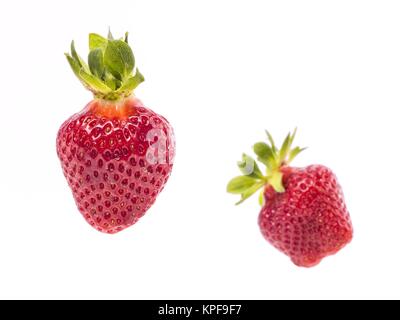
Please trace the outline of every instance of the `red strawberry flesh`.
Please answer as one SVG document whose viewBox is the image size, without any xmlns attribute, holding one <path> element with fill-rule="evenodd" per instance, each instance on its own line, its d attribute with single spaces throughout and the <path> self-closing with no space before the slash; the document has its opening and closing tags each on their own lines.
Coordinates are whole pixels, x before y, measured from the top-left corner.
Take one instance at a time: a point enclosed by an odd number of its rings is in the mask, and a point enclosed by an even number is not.
<svg viewBox="0 0 400 320">
<path fill-rule="evenodd" d="M 72 190 L 77 206 L 88 223 L 101 232 L 116 233 L 132 225 L 142 217 L 153 203 L 167 181 L 171 171 L 175 149 L 173 131 L 166 119 L 147 108 L 136 98 L 129 98 L 119 102 L 94 100 L 85 107 L 83 111 L 73 116 L 62 125 L 57 135 L 57 152 L 61 162 L 64 174 Z"/>
<path fill-rule="evenodd" d="M 275 247 L 290 257 L 297 266 L 311 267 L 319 263 L 322 258 L 336 253 L 351 241 L 353 232 L 349 214 L 346 208 L 341 188 L 335 176 L 331 170 L 323 166 L 313 165 L 305 168 L 299 168 L 287 167 L 281 168 L 285 192 L 277 193 L 271 186 L 267 186 L 264 191 L 265 203 L 259 215 L 259 226 L 264 237 Z"/>
</svg>

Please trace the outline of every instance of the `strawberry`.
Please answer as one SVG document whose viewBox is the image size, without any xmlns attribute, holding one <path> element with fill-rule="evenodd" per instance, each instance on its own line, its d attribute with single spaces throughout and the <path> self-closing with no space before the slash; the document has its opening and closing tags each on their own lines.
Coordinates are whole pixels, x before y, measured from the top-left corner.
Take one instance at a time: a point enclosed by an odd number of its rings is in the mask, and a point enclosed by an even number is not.
<svg viewBox="0 0 400 320">
<path fill-rule="evenodd" d="M 90 51 L 87 64 L 77 55 L 73 41 L 71 47 L 71 53 L 66 56 L 74 73 L 87 89 L 93 92 L 94 100 L 88 103 L 84 109 L 64 122 L 59 130 L 57 138 L 57 152 L 65 176 L 71 189 L 78 208 L 88 223 L 99 231 L 107 233 L 116 233 L 136 223 L 152 205 L 168 180 L 173 164 L 175 145 L 172 128 L 166 119 L 144 106 L 131 92 L 145 79 L 135 66 L 135 60 L 126 35 L 124 40 L 114 40 L 110 32 L 107 39 L 97 34 L 90 34 L 89 39 Z"/>
<path fill-rule="evenodd" d="M 234 194 L 241 194 L 241 199 L 238 204 L 244 201 L 258 190 L 263 188 L 260 194 L 260 203 L 262 207 L 258 220 L 261 231 L 266 240 L 279 250 L 289 256 L 294 264 L 303 267 L 311 267 L 316 265 L 325 257 L 336 253 L 352 240 L 353 230 L 349 214 L 346 207 L 342 190 L 334 173 L 327 167 L 320 165 L 313 165 L 303 168 L 290 167 L 291 162 L 303 149 L 296 147 L 292 149 L 292 144 L 296 133 L 296 129 L 293 134 L 288 134 L 281 148 L 277 149 L 271 135 L 267 132 L 269 143 L 261 142 L 256 143 L 253 148 L 258 160 L 266 166 L 266 175 L 263 175 L 256 161 L 244 153 L 243 158 L 238 164 L 243 174 L 231 180 L 228 185 L 227 191 Z"/>
</svg>

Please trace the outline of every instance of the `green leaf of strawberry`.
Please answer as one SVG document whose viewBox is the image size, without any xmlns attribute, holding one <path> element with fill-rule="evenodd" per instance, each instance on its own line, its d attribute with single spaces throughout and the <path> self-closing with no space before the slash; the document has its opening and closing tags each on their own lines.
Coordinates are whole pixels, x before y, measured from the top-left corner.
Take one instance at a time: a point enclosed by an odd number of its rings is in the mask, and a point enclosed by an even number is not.
<svg viewBox="0 0 400 320">
<path fill-rule="evenodd" d="M 113 40 L 108 42 L 107 46 L 104 53 L 104 62 L 107 69 L 117 78 L 121 80 L 125 79 L 133 70 L 135 65 L 134 55 L 131 49 L 127 43 L 121 40 Z"/>
<path fill-rule="evenodd" d="M 144 81 L 144 77 L 143 76 L 139 71 L 137 68 L 135 76 L 133 76 L 127 79 L 124 83 L 118 90 L 117 92 L 122 92 L 120 93 L 126 92 L 130 92 L 135 89 L 138 85 Z"/>
<path fill-rule="evenodd" d="M 71 53 L 72 57 L 79 65 L 85 72 L 90 72 L 89 68 L 85 61 L 77 54 L 75 47 L 74 41 L 72 41 L 71 44 Z"/>
<path fill-rule="evenodd" d="M 258 156 L 258 160 L 268 167 L 268 168 L 272 170 L 275 164 L 275 154 L 271 147 L 270 146 L 263 142 L 257 142 L 253 147 L 254 153 Z"/>
<path fill-rule="evenodd" d="M 237 194 L 241 194 L 256 185 L 258 181 L 255 179 L 251 177 L 247 176 L 239 176 L 234 178 L 228 183 L 227 190 L 230 193 Z"/>
<path fill-rule="evenodd" d="M 103 77 L 104 79 L 105 84 L 113 90 L 115 91 L 119 88 L 121 87 L 121 81 L 115 78 L 110 72 L 106 71 Z"/>
<path fill-rule="evenodd" d="M 288 160 L 289 163 L 292 162 L 295 157 L 307 148 L 294 147 L 296 148 L 292 149 L 289 155 Z"/>
<path fill-rule="evenodd" d="M 272 136 L 268 130 L 265 130 L 265 131 L 267 135 L 267 137 L 271 145 L 271 148 L 274 153 L 276 153 L 277 149 L 273 138 Z"/>
<path fill-rule="evenodd" d="M 283 162 L 284 158 L 285 160 L 289 151 L 291 138 L 291 134 L 289 133 L 286 137 L 281 147 L 279 154 L 279 158 L 281 162 Z"/>
<path fill-rule="evenodd" d="M 227 192 L 235 194 L 241 194 L 241 199 L 239 204 L 263 187 L 271 186 L 276 192 L 281 193 L 285 191 L 283 183 L 283 175 L 281 169 L 289 164 L 300 152 L 304 150 L 299 147 L 291 148 L 297 130 L 294 130 L 293 134 L 289 133 L 286 137 L 280 149 L 277 149 L 275 142 L 270 133 L 266 131 L 268 142 L 258 142 L 253 145 L 253 149 L 258 161 L 265 165 L 266 168 L 265 175 L 261 171 L 256 161 L 251 157 L 245 154 L 242 155 L 242 160 L 238 162 L 238 166 L 243 175 L 233 179 L 228 183 Z M 259 199 L 260 203 L 264 200 L 262 194 Z"/>
<path fill-rule="evenodd" d="M 254 159 L 246 154 L 242 154 L 242 160 L 237 163 L 238 166 L 243 175 L 245 175 L 254 178 L 263 179 L 263 176 L 258 166 L 258 165 Z"/>
<path fill-rule="evenodd" d="M 241 197 L 240 201 L 235 204 L 238 205 L 245 201 L 246 199 L 250 197 L 261 188 L 264 186 L 265 182 L 261 181 L 255 182 L 252 186 L 245 190 L 241 193 Z"/>
<path fill-rule="evenodd" d="M 101 49 L 100 48 L 96 48 L 96 49 L 91 50 L 88 57 L 88 62 L 91 73 L 97 77 L 98 78 L 102 78 L 104 73 L 105 69 L 103 58 L 103 53 Z"/>
<path fill-rule="evenodd" d="M 65 55 L 69 64 L 75 75 L 79 78 L 80 78 L 79 71 L 80 73 L 81 66 L 79 62 L 80 61 L 75 60 L 70 54 L 66 53 Z"/>
<path fill-rule="evenodd" d="M 89 35 L 89 49 L 92 50 L 97 49 L 101 49 L 104 53 L 105 48 L 107 47 L 108 41 L 107 39 L 97 34 L 93 33 L 92 33 L 90 34 Z"/>
<path fill-rule="evenodd" d="M 93 33 L 89 34 L 89 45 L 90 51 L 88 57 L 88 64 L 77 54 L 74 42 L 71 43 L 71 53 L 66 55 L 68 61 L 74 73 L 87 89 L 93 92 L 94 96 L 103 100 L 116 101 L 128 97 L 139 84 L 144 81 L 144 77 L 135 66 L 135 59 L 131 48 L 128 43 L 128 33 L 125 34 L 124 40 L 119 39 L 115 40 L 110 31 L 107 39 L 97 34 Z"/>
<path fill-rule="evenodd" d="M 100 92 L 104 94 L 111 92 L 111 90 L 105 83 L 100 80 L 95 76 L 87 72 L 82 68 L 79 73 L 80 77 L 89 88 L 94 90 L 94 93 Z"/>
</svg>

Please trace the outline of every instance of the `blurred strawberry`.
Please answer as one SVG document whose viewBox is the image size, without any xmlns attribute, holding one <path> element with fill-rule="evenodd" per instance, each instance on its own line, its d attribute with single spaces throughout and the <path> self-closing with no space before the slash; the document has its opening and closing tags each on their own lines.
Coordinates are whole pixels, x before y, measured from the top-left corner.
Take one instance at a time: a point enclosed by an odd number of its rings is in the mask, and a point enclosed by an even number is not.
<svg viewBox="0 0 400 320">
<path fill-rule="evenodd" d="M 312 165 L 305 168 L 290 167 L 291 161 L 303 150 L 298 147 L 292 149 L 292 145 L 296 132 L 287 136 L 281 148 L 277 149 L 271 135 L 267 132 L 269 143 L 261 142 L 255 144 L 253 149 L 259 161 L 266 166 L 266 175 L 262 174 L 255 160 L 244 154 L 243 160 L 238 163 L 243 175 L 235 178 L 230 181 L 227 188 L 228 193 L 241 194 L 241 203 L 261 188 L 260 201 L 262 207 L 259 217 L 259 225 L 262 233 L 267 241 L 291 258 L 296 265 L 304 267 L 311 267 L 317 264 L 325 257 L 336 253 L 351 241 L 353 232 L 349 214 L 346 207 L 342 190 L 333 172 L 326 167 L 319 165 Z"/>
</svg>

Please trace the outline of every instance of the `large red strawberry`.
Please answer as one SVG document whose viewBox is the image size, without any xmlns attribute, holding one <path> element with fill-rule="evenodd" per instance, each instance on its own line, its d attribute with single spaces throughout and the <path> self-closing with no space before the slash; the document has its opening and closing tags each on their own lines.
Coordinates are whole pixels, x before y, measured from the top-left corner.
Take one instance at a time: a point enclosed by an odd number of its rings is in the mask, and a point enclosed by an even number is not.
<svg viewBox="0 0 400 320">
<path fill-rule="evenodd" d="M 261 188 L 260 201 L 262 207 L 259 217 L 259 226 L 264 237 L 275 247 L 290 257 L 296 265 L 304 267 L 311 267 L 316 265 L 325 257 L 336 253 L 352 240 L 353 230 L 349 214 L 346 207 L 342 190 L 333 172 L 326 167 L 319 165 L 312 165 L 305 168 L 290 167 L 290 163 L 303 149 L 291 147 L 295 136 L 296 131 L 292 134 L 288 134 L 281 148 L 277 149 L 271 135 L 267 132 L 269 143 L 261 142 L 255 144 L 253 149 L 259 161 L 266 166 L 266 176 L 261 172 L 255 160 L 244 153 L 243 160 L 238 163 L 243 175 L 235 178 L 230 181 L 227 188 L 228 192 L 241 195 L 241 203 Z"/>
<path fill-rule="evenodd" d="M 126 36 L 124 40 L 114 40 L 110 33 L 107 39 L 95 34 L 90 34 L 89 39 L 90 51 L 87 64 L 78 56 L 72 42 L 71 53 L 66 55 L 73 71 L 86 88 L 93 92 L 95 98 L 79 113 L 75 114 L 62 125 L 57 135 L 57 153 L 61 162 L 64 174 L 73 193 L 77 206 L 88 223 L 101 232 L 116 233 L 134 224 L 151 206 L 167 181 L 172 168 L 175 149 L 174 137 L 172 128 L 166 119 L 147 108 L 131 93 L 144 79 L 135 66 L 134 57 Z"/>
</svg>

